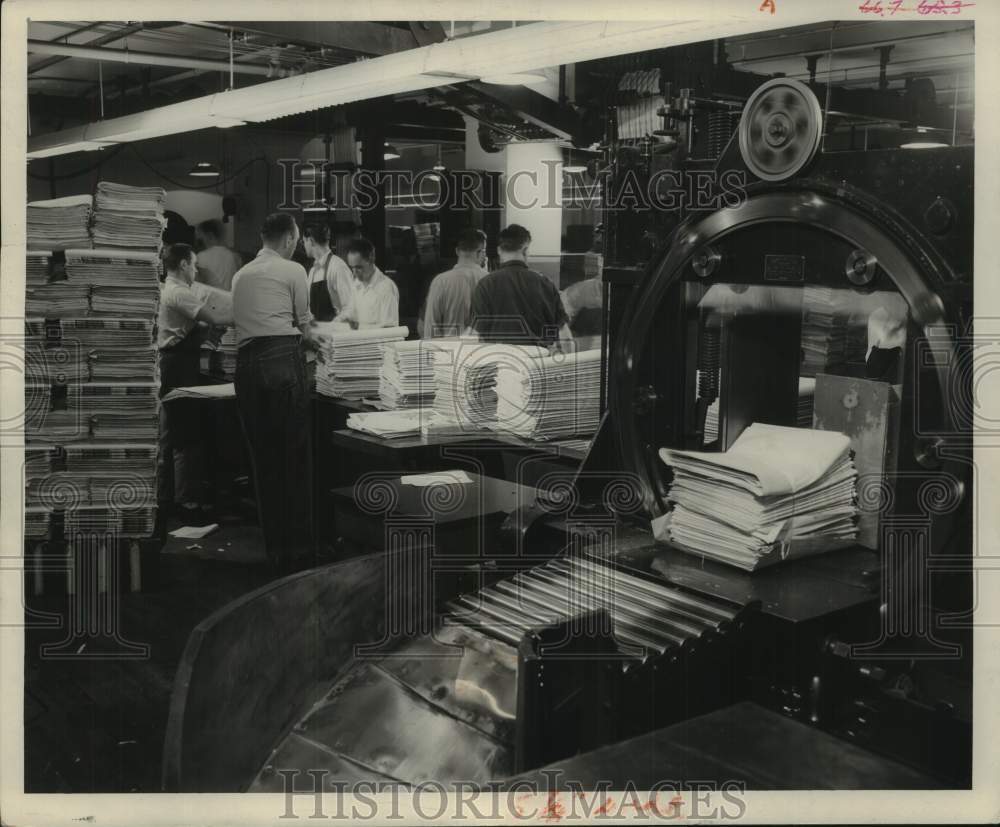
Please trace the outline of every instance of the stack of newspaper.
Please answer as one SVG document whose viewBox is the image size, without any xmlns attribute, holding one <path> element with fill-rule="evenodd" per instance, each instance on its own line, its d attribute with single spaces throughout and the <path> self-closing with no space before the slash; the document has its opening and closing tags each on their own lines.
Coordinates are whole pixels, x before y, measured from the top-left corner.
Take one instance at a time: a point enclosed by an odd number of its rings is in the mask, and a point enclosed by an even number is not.
<svg viewBox="0 0 1000 827">
<path fill-rule="evenodd" d="M 49 279 L 52 253 L 48 251 L 29 251 L 26 255 L 25 285 L 28 290 L 47 284 Z"/>
<path fill-rule="evenodd" d="M 95 440 L 100 442 L 113 441 L 129 441 L 137 443 L 156 443 L 158 439 L 158 387 L 157 383 L 125 382 L 104 382 L 68 386 L 67 391 L 67 411 L 89 422 Z"/>
<path fill-rule="evenodd" d="M 60 250 L 72 247 L 91 247 L 90 224 L 93 202 L 92 195 L 76 195 L 49 200 L 27 203 L 26 245 L 29 250 Z"/>
<path fill-rule="evenodd" d="M 802 375 L 812 377 L 830 367 L 838 365 L 845 361 L 847 349 L 847 316 L 837 300 L 842 291 L 810 284 L 803 290 L 803 317 L 801 339 L 803 355 Z"/>
<path fill-rule="evenodd" d="M 434 364 L 435 386 L 434 409 L 438 416 L 436 421 L 438 429 L 447 430 L 446 423 L 453 423 L 452 430 L 459 432 L 494 427 L 497 419 L 497 375 L 501 366 L 517 369 L 528 369 L 533 361 L 547 355 L 548 351 L 541 347 L 490 344 L 480 343 L 477 339 L 455 338 L 434 340 Z"/>
<path fill-rule="evenodd" d="M 26 415 L 25 428 L 25 437 L 27 441 L 52 443 L 60 445 L 90 439 L 90 419 L 77 411 L 59 410 L 49 410 L 41 400 L 45 391 L 51 391 L 51 385 L 42 385 L 26 386 L 26 402 L 30 393 L 33 405 L 37 405 L 31 415 Z"/>
<path fill-rule="evenodd" d="M 38 317 L 50 319 L 86 316 L 90 313 L 90 288 L 87 284 L 80 285 L 64 281 L 58 281 L 27 289 L 25 297 L 25 317 Z"/>
<path fill-rule="evenodd" d="M 159 258 L 156 251 L 105 249 L 70 249 L 66 251 L 66 271 L 68 280 L 74 284 L 87 284 L 92 287 L 91 307 L 94 314 L 102 314 L 151 318 L 155 315 L 159 292 Z"/>
<path fill-rule="evenodd" d="M 40 443 L 24 446 L 24 469 L 26 485 L 30 485 L 37 480 L 43 478 L 52 472 L 52 457 L 55 451 L 54 446 Z"/>
<path fill-rule="evenodd" d="M 24 534 L 26 538 L 44 538 L 49 536 L 50 526 L 51 511 L 47 508 L 39 506 L 33 507 L 26 507 L 24 511 Z"/>
<path fill-rule="evenodd" d="M 56 471 L 26 481 L 25 492 L 25 506 L 30 507 L 38 507 L 61 511 L 90 504 L 90 479 L 88 475 L 62 471 Z"/>
<path fill-rule="evenodd" d="M 379 398 L 382 406 L 388 410 L 427 407 L 433 402 L 435 392 L 433 351 L 428 342 L 419 340 L 393 343 L 385 346 L 379 386 Z"/>
<path fill-rule="evenodd" d="M 157 457 L 157 445 L 151 444 L 116 443 L 111 444 L 97 443 L 69 445 L 65 449 L 65 466 L 67 471 L 90 475 L 105 474 L 119 475 L 126 477 L 131 474 L 147 478 L 155 477 Z"/>
<path fill-rule="evenodd" d="M 405 341 L 409 331 L 407 327 L 346 329 L 340 324 L 328 323 L 318 326 L 320 333 L 326 337 L 328 344 L 324 347 L 316 367 L 316 391 L 327 396 L 357 400 L 378 396 L 379 378 L 383 360 L 383 346 L 389 343 Z"/>
<path fill-rule="evenodd" d="M 512 433 L 523 438 L 543 440 L 594 433 L 599 423 L 600 403 L 601 350 L 596 349 L 569 354 L 560 354 L 527 360 L 506 360 L 499 365 L 496 384 L 497 402 L 495 429 Z"/>
<path fill-rule="evenodd" d="M 747 570 L 793 558 L 851 545 L 857 536 L 856 472 L 850 451 L 850 440 L 845 434 L 755 423 L 746 429 L 727 452 L 715 453 L 661 449 L 660 456 L 674 474 L 667 498 L 674 507 L 659 526 L 658 536 L 677 548 Z"/>
<path fill-rule="evenodd" d="M 94 244 L 99 247 L 132 248 L 158 251 L 161 245 L 162 232 L 166 225 L 164 214 L 165 190 L 157 187 L 134 187 L 102 181 L 98 184 L 94 207 Z"/>
<path fill-rule="evenodd" d="M 62 342 L 64 346 L 75 345 L 87 354 L 90 362 L 90 378 L 96 382 L 118 381 L 133 382 L 154 382 L 157 377 L 157 359 L 153 339 L 153 320 L 144 318 L 108 319 L 87 318 L 62 321 Z"/>
</svg>

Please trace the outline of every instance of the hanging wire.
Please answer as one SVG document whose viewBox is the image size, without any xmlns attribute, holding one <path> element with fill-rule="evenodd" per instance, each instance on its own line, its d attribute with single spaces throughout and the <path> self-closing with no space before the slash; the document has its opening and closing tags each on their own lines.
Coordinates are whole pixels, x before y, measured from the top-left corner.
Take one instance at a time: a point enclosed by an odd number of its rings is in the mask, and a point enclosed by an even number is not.
<svg viewBox="0 0 1000 827">
<path fill-rule="evenodd" d="M 103 120 L 105 116 L 104 85 L 103 87 L 103 62 L 98 60 L 99 80 L 100 113 L 101 120 Z"/>
<path fill-rule="evenodd" d="M 193 185 L 177 181 L 158 170 L 143 158 L 135 148 L 134 144 L 126 144 L 136 158 L 148 169 L 156 175 L 176 187 L 183 189 L 205 190 L 214 188 L 233 180 L 243 171 L 258 161 L 263 161 L 266 165 L 268 161 L 266 156 L 262 155 L 251 159 L 230 175 L 223 177 L 209 184 L 203 185 Z"/>
<path fill-rule="evenodd" d="M 97 162 L 82 169 L 67 174 L 55 175 L 41 175 L 28 171 L 26 175 L 37 180 L 66 180 L 86 175 L 102 166 L 107 161 L 120 153 L 125 146 L 124 144 L 107 150 L 98 150 L 97 153 L 100 156 Z"/>
</svg>

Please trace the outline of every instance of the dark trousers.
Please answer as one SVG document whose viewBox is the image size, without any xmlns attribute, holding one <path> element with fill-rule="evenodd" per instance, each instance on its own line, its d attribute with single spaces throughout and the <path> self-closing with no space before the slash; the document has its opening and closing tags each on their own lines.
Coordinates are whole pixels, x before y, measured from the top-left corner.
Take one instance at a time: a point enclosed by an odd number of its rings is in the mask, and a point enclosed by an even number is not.
<svg viewBox="0 0 1000 827">
<path fill-rule="evenodd" d="M 199 403 L 194 400 L 176 400 L 160 404 L 160 449 L 158 465 L 158 498 L 161 504 L 176 503 L 204 503 L 206 496 L 204 481 L 204 442 L 200 419 Z M 159 351 L 160 398 L 175 388 L 201 385 L 199 337 L 196 330 L 179 344 Z"/>
<path fill-rule="evenodd" d="M 303 357 L 298 336 L 258 338 L 245 343 L 239 348 L 235 376 L 237 405 L 251 460 L 260 523 L 268 556 L 274 564 L 287 563 L 313 553 L 312 461 L 309 398 Z"/>
</svg>

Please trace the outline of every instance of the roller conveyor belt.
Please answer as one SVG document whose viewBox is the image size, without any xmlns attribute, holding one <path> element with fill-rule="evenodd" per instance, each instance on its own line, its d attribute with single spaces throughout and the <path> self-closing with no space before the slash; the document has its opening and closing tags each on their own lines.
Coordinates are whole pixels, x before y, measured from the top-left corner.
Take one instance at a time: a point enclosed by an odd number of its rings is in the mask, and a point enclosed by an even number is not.
<svg viewBox="0 0 1000 827">
<path fill-rule="evenodd" d="M 406 641 L 387 654 L 355 660 L 318 703 L 307 712 L 277 746 L 249 789 L 256 791 L 281 790 L 281 769 L 304 766 L 317 770 L 316 761 L 322 758 L 333 778 L 365 777 L 375 781 L 418 783 L 424 780 L 483 783 L 504 779 L 535 764 L 524 759 L 524 733 L 538 728 L 538 717 L 554 699 L 546 695 L 560 666 L 550 663 L 544 688 L 533 678 L 538 664 L 524 658 L 540 635 L 593 613 L 609 622 L 597 632 L 610 642 L 607 656 L 583 662 L 604 664 L 626 684 L 613 689 L 601 702 L 649 706 L 635 691 L 660 693 L 654 680 L 672 680 L 669 668 L 659 679 L 649 665 L 686 657 L 726 638 L 733 621 L 744 607 L 692 595 L 672 585 L 647 580 L 596 561 L 576 557 L 556 559 L 449 601 L 432 634 Z"/>
<path fill-rule="evenodd" d="M 449 605 L 454 620 L 468 624 L 493 637 L 511 643 L 532 627 L 561 622 L 595 609 L 606 609 L 611 617 L 614 636 L 622 655 L 626 655 L 625 668 L 644 662 L 652 655 L 661 656 L 672 650 L 690 649 L 700 641 L 725 630 L 740 608 L 690 595 L 675 587 L 654 583 L 586 558 L 560 558 L 497 583 L 474 594 L 464 595 Z"/>
</svg>

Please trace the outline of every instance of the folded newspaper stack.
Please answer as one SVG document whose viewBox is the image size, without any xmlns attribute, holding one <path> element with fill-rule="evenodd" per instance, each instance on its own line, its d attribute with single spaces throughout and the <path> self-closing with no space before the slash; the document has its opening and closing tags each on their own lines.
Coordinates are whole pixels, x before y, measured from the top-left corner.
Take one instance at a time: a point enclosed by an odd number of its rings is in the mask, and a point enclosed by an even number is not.
<svg viewBox="0 0 1000 827">
<path fill-rule="evenodd" d="M 379 384 L 379 398 L 382 406 L 388 410 L 420 408 L 428 406 L 433 402 L 435 391 L 433 350 L 427 341 L 417 340 L 385 344 Z"/>
<path fill-rule="evenodd" d="M 161 245 L 162 232 L 166 225 L 164 214 L 165 190 L 157 187 L 134 187 L 102 181 L 98 184 L 95 202 L 93 240 L 97 247 L 135 248 L 158 251 Z"/>
<path fill-rule="evenodd" d="M 661 449 L 660 457 L 674 471 L 668 497 L 674 508 L 657 528 L 657 537 L 680 549 L 748 570 L 797 557 L 851 545 L 857 536 L 856 471 L 850 452 L 850 439 L 844 434 L 756 423 L 748 427 L 727 452 L 717 453 Z"/>
<path fill-rule="evenodd" d="M 438 432 L 463 432 L 495 427 L 497 419 L 497 376 L 501 366 L 524 370 L 535 360 L 547 356 L 548 350 L 538 347 L 481 343 L 475 338 L 433 339 L 435 388 L 434 409 L 438 416 Z"/>
<path fill-rule="evenodd" d="M 153 322 L 151 318 L 100 319 L 96 318 L 62 320 L 62 342 L 64 346 L 75 346 L 87 353 L 90 364 L 90 379 L 96 382 L 118 381 L 133 382 L 153 382 L 157 380 L 157 357 L 153 339 Z"/>
<path fill-rule="evenodd" d="M 67 412 L 88 423 L 94 439 L 100 442 L 127 441 L 138 443 L 156 443 L 158 439 L 158 394 L 159 386 L 155 383 L 133 382 L 104 382 L 68 386 L 66 400 Z"/>
<path fill-rule="evenodd" d="M 499 365 L 496 384 L 497 406 L 495 428 L 528 439 L 547 440 L 595 432 L 599 423 L 600 403 L 601 350 L 596 349 L 568 354 L 560 354 L 522 361 L 508 360 Z"/>
<path fill-rule="evenodd" d="M 323 395 L 340 398 L 357 400 L 378 396 L 384 345 L 405 340 L 409 332 L 407 327 L 350 329 L 335 323 L 325 323 L 317 326 L 318 332 L 326 337 L 328 343 L 323 349 L 316 367 L 316 391 Z"/>
<path fill-rule="evenodd" d="M 99 248 L 95 249 L 70 249 L 66 251 L 66 272 L 69 282 L 76 285 L 86 284 L 91 286 L 91 308 L 93 313 L 119 316 L 150 317 L 155 316 L 159 292 L 159 255 L 154 251 Z"/>
<path fill-rule="evenodd" d="M 51 200 L 31 202 L 27 204 L 26 225 L 26 245 L 29 250 L 61 250 L 72 247 L 91 247 L 90 223 L 93 206 L 93 198 L 90 194 L 70 196 Z"/>
<path fill-rule="evenodd" d="M 52 254 L 51 251 L 28 251 L 26 255 L 26 263 L 25 280 L 26 288 L 30 289 L 47 284 L 49 279 Z"/>
<path fill-rule="evenodd" d="M 63 280 L 26 289 L 25 300 L 25 316 L 50 319 L 86 316 L 90 313 L 90 288 L 87 284 L 79 285 Z"/>
</svg>

